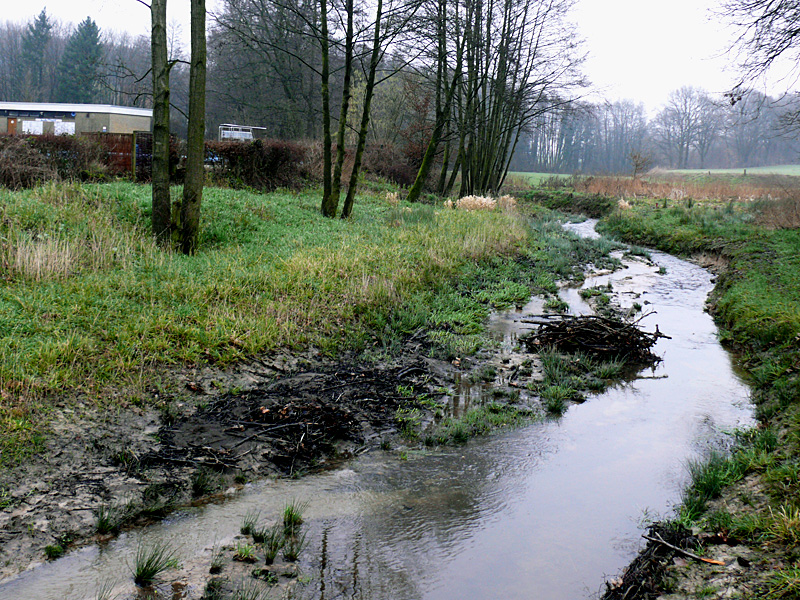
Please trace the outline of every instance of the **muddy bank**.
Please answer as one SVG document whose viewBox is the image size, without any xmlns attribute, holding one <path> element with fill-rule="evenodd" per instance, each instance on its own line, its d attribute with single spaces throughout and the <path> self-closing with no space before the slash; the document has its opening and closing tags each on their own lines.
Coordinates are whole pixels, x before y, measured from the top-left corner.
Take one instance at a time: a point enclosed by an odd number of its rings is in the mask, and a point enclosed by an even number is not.
<svg viewBox="0 0 800 600">
<path fill-rule="evenodd" d="M 314 351 L 269 356 L 222 372 L 211 367 L 180 372 L 175 387 L 183 392 L 159 398 L 162 408 L 158 411 L 131 407 L 112 412 L 89 408 L 56 410 L 46 452 L 0 478 L 3 494 L 0 515 L 0 580 L 46 560 L 45 548 L 57 546 L 68 551 L 90 542 L 106 540 L 120 530 L 145 525 L 198 499 L 231 493 L 247 482 L 268 477 L 296 476 L 326 468 L 371 449 L 403 448 L 410 442 L 399 413 L 414 413 L 415 438 L 451 410 L 451 398 L 464 391 L 469 372 L 485 362 L 487 356 L 446 362 L 431 357 L 431 348 L 421 331 L 406 342 L 400 355 L 382 362 L 365 362 L 352 353 L 332 361 Z M 491 368 L 492 378 L 519 387 L 522 375 L 533 376 L 531 369 L 521 375 L 518 364 L 508 360 Z M 97 533 L 97 514 L 106 510 L 110 521 L 102 535 Z M 508 399 L 512 394 L 497 392 L 496 400 Z"/>
</svg>

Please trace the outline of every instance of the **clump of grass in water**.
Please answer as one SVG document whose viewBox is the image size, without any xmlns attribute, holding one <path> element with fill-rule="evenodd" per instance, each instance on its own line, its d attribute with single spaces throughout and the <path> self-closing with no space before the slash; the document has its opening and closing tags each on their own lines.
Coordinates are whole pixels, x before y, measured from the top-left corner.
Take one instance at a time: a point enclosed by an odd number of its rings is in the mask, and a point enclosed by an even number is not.
<svg viewBox="0 0 800 600">
<path fill-rule="evenodd" d="M 266 600 L 269 590 L 262 584 L 256 580 L 252 579 L 242 579 L 237 584 L 229 600 Z"/>
<path fill-rule="evenodd" d="M 234 561 L 251 563 L 256 561 L 255 547 L 250 544 L 239 542 L 236 546 L 236 550 L 234 556 Z"/>
<path fill-rule="evenodd" d="M 547 298 L 544 304 L 544 309 L 549 311 L 561 313 L 565 313 L 569 311 L 569 304 L 557 296 L 551 296 Z"/>
<path fill-rule="evenodd" d="M 139 586 L 145 586 L 150 584 L 156 576 L 165 571 L 179 566 L 176 554 L 176 550 L 166 541 L 156 541 L 150 544 L 140 542 L 134 555 L 133 564 L 129 566 L 134 577 L 134 582 Z"/>
<path fill-rule="evenodd" d="M 95 521 L 95 529 L 97 533 L 102 534 L 116 533 L 127 519 L 129 513 L 129 509 L 127 505 L 110 504 L 103 504 L 94 511 Z"/>
<path fill-rule="evenodd" d="M 242 522 L 240 526 L 240 533 L 243 535 L 251 535 L 257 525 L 260 515 L 260 511 L 254 510 L 256 511 L 248 511 L 243 518 Z"/>
<path fill-rule="evenodd" d="M 286 541 L 283 528 L 280 523 L 276 523 L 265 532 L 264 541 L 265 558 L 266 564 L 271 564 L 274 560 L 280 550 L 284 545 Z"/>
<path fill-rule="evenodd" d="M 224 579 L 218 578 L 211 578 L 206 584 L 202 600 L 224 600 L 225 596 L 223 591 L 224 583 Z"/>
<path fill-rule="evenodd" d="M 221 572 L 224 567 L 226 561 L 225 558 L 225 554 L 223 548 L 220 546 L 215 544 L 214 548 L 212 550 L 212 556 L 209 571 L 210 574 L 217 574 Z"/>
<path fill-rule="evenodd" d="M 569 402 L 577 392 L 571 387 L 560 385 L 552 385 L 542 389 L 541 396 L 543 404 L 548 413 L 559 416 L 566 412 L 568 400 Z"/>
<path fill-rule="evenodd" d="M 288 538 L 298 532 L 303 522 L 303 514 L 309 503 L 296 500 L 291 500 L 285 507 L 283 513 L 283 525 L 284 533 Z"/>
<path fill-rule="evenodd" d="M 116 582 L 111 579 L 105 579 L 101 580 L 98 580 L 95 587 L 94 600 L 114 600 L 118 597 L 116 595 L 112 595 L 115 587 L 116 587 Z"/>
<path fill-rule="evenodd" d="M 425 445 L 430 446 L 456 444 L 461 444 L 476 436 L 485 434 L 500 428 L 518 426 L 530 422 L 533 417 L 531 412 L 521 408 L 497 403 L 489 403 L 484 406 L 469 410 L 460 418 L 449 417 L 443 420 L 435 432 L 425 437 Z"/>
<path fill-rule="evenodd" d="M 283 547 L 283 555 L 286 560 L 292 562 L 297 560 L 301 551 L 305 548 L 306 542 L 306 535 L 304 531 L 302 534 L 295 534 L 286 537 Z"/>
<path fill-rule="evenodd" d="M 594 372 L 597 377 L 601 379 L 618 379 L 622 374 L 625 367 L 625 362 L 622 360 L 613 360 L 600 363 L 595 369 Z"/>
</svg>

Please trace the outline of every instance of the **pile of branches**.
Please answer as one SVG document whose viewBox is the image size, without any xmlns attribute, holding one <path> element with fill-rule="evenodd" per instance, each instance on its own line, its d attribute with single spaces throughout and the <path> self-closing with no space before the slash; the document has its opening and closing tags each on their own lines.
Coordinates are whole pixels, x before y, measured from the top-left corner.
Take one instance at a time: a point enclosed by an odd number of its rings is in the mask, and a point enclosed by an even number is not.
<svg viewBox="0 0 800 600">
<path fill-rule="evenodd" d="M 698 541 L 689 530 L 676 523 L 663 522 L 651 525 L 644 537 L 649 540 L 648 544 L 627 568 L 619 579 L 607 582 L 605 591 L 600 600 L 654 600 L 662 596 L 664 589 L 663 580 L 668 567 L 673 564 L 673 558 L 679 555 L 691 557 L 700 560 L 704 560 L 688 550 L 698 548 Z"/>
<path fill-rule="evenodd" d="M 524 340 L 529 352 L 538 352 L 546 348 L 552 348 L 565 353 L 581 352 L 603 359 L 623 359 L 630 362 L 647 363 L 657 362 L 662 360 L 650 350 L 660 338 L 670 338 L 657 330 L 652 334 L 639 328 L 635 322 L 627 322 L 617 318 L 590 315 L 588 316 L 560 316 L 555 320 L 543 323 L 538 329 Z"/>
</svg>

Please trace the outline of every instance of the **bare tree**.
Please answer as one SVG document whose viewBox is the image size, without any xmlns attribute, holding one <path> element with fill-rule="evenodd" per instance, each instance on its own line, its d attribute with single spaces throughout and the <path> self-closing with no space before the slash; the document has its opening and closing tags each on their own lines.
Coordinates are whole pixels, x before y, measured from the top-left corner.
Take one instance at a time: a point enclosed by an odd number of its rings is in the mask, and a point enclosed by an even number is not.
<svg viewBox="0 0 800 600">
<path fill-rule="evenodd" d="M 800 9 L 799 0 L 724 0 L 718 15 L 739 29 L 739 35 L 734 44 L 733 51 L 738 50 L 742 60 L 740 87 L 746 86 L 747 82 L 758 78 L 771 68 L 779 59 L 784 59 L 794 66 L 795 72 L 800 64 Z M 736 88 L 731 97 L 736 97 Z"/>
<path fill-rule="evenodd" d="M 700 93 L 694 87 L 685 86 L 672 92 L 666 105 L 658 115 L 655 122 L 655 139 L 671 166 L 683 169 L 687 168 L 689 163 L 690 151 L 697 139 L 700 120 L 703 109 Z"/>
<path fill-rule="evenodd" d="M 722 109 L 720 103 L 716 101 L 704 92 L 700 92 L 698 99 L 700 106 L 695 135 L 692 145 L 697 154 L 699 162 L 699 168 L 705 168 L 707 159 L 714 145 L 717 141 L 722 131 L 724 122 Z"/>
<path fill-rule="evenodd" d="M 515 149 L 524 132 L 537 116 L 568 103 L 576 87 L 583 83 L 577 69 L 582 61 L 575 31 L 565 20 L 574 0 L 467 0 L 464 7 L 461 30 L 464 37 L 464 74 L 458 82 L 458 95 L 454 107 L 456 113 L 452 126 L 458 137 L 458 151 L 452 175 L 460 168 L 461 176 L 461 195 L 494 191 L 502 185 Z"/>
<path fill-rule="evenodd" d="M 150 6 L 151 14 L 151 58 L 153 101 L 152 194 L 152 220 L 153 234 L 160 243 L 165 244 L 170 241 L 171 223 L 170 177 L 169 168 L 170 126 L 170 99 L 169 74 L 171 65 L 168 59 L 167 40 L 167 21 L 166 16 L 167 0 L 153 0 Z"/>
<path fill-rule="evenodd" d="M 186 170 L 181 211 L 181 248 L 184 254 L 194 254 L 198 245 L 200 212 L 205 174 L 204 164 L 205 148 L 204 140 L 205 136 L 206 54 L 206 17 L 205 0 L 191 0 L 191 59 L 189 93 L 189 108 Z"/>
</svg>

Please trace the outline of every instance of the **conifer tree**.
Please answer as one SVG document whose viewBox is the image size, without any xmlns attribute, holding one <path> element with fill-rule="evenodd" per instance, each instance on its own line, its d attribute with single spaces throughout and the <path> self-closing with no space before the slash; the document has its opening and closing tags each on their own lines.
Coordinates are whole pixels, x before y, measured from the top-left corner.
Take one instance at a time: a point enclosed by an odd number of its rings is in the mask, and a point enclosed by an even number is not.
<svg viewBox="0 0 800 600">
<path fill-rule="evenodd" d="M 44 7 L 39 15 L 27 26 L 22 38 L 22 48 L 21 75 L 24 100 L 29 101 L 46 101 L 50 99 L 43 96 L 44 92 L 45 53 L 52 36 L 51 32 L 53 25 Z"/>
<path fill-rule="evenodd" d="M 103 49 L 100 38 L 100 31 L 92 18 L 88 17 L 80 23 L 69 39 L 59 64 L 59 78 L 56 93 L 56 102 L 92 103 L 95 99 L 96 88 Z"/>
</svg>

